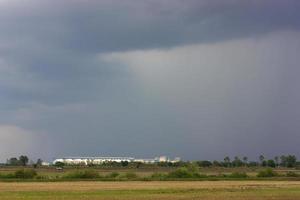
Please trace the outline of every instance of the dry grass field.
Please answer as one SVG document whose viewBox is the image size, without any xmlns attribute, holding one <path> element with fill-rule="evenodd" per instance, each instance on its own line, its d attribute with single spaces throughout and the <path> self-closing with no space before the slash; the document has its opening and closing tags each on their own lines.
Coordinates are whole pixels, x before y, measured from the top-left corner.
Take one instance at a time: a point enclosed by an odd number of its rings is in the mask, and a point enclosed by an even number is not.
<svg viewBox="0 0 300 200">
<path fill-rule="evenodd" d="M 140 182 L 136 181 L 126 182 L 104 182 L 83 181 L 79 182 L 14 182 L 10 183 L 6 182 L 0 182 L 0 200 L 14 200 L 21 199 L 25 200 L 38 199 L 43 199 L 48 200 L 52 199 L 59 200 L 86 200 L 111 199 L 115 200 L 120 199 L 142 199 L 146 200 L 161 199 L 183 199 L 228 200 L 295 200 L 300 199 L 300 181 L 196 181 L 164 181 Z"/>
</svg>

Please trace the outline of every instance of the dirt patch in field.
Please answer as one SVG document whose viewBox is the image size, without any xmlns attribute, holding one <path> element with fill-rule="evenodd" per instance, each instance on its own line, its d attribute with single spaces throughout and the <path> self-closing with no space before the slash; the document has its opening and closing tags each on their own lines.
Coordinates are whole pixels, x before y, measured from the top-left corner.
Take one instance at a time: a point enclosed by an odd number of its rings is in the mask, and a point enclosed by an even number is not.
<svg viewBox="0 0 300 200">
<path fill-rule="evenodd" d="M 109 190 L 142 190 L 165 189 L 231 189 L 246 189 L 253 188 L 251 189 L 260 188 L 300 188 L 300 181 L 159 181 L 143 182 L 139 181 L 125 182 L 103 182 L 83 181 L 80 182 L 43 182 L 39 183 L 35 182 L 13 182 L 15 183 L 0 182 L 0 191 L 55 191 L 86 191 Z"/>
</svg>

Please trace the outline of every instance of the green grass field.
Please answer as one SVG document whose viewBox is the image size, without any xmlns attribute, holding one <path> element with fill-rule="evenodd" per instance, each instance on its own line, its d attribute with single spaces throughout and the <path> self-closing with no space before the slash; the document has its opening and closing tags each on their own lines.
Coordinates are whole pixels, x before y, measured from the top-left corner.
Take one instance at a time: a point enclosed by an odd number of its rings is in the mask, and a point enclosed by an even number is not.
<svg viewBox="0 0 300 200">
<path fill-rule="evenodd" d="M 168 167 L 144 168 L 98 168 L 76 167 L 69 167 L 63 168 L 65 169 L 61 171 L 54 168 L 56 167 L 42 167 L 35 169 L 38 174 L 43 176 L 47 176 L 51 178 L 60 177 L 68 173 L 80 170 L 91 169 L 95 170 L 101 175 L 105 176 L 113 172 L 117 172 L 123 174 L 130 172 L 137 174 L 140 177 L 145 177 L 150 176 L 154 173 L 159 173 L 166 174 L 177 169 L 173 167 Z M 233 168 L 211 167 L 209 168 L 200 168 L 200 174 L 211 175 L 229 174 L 235 172 L 245 172 L 250 177 L 255 177 L 259 171 L 263 169 L 260 167 L 251 168 L 247 167 Z M 23 169 L 23 167 L 0 167 L 0 174 L 5 174 L 12 173 L 19 169 Z M 279 168 L 274 170 L 280 175 L 283 175 L 290 171 L 300 174 L 300 170 L 284 168 Z M 26 167 L 31 169 L 33 167 Z"/>
<path fill-rule="evenodd" d="M 143 199 L 147 200 L 160 199 L 182 199 L 229 200 L 295 200 L 300 199 L 300 182 L 294 181 L 217 181 L 213 182 L 209 181 L 191 182 L 187 181 L 157 182 L 90 182 L 82 182 L 36 183 L 32 182 L 26 183 L 0 183 L 0 200 L 16 200 L 20 199 L 27 200 L 35 199 L 58 200 L 76 200 L 121 199 Z"/>
</svg>

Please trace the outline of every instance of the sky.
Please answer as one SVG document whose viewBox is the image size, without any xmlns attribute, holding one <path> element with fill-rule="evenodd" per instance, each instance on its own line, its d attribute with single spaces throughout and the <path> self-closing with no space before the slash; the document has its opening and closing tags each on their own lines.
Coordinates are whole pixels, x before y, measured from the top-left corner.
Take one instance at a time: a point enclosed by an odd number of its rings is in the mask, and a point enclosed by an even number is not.
<svg viewBox="0 0 300 200">
<path fill-rule="evenodd" d="M 261 154 L 271 158 L 276 155 L 294 154 L 300 157 L 300 81 L 298 77 L 300 73 L 300 1 L 292 0 L 129 0 L 0 0 L 0 161 L 4 162 L 8 158 L 25 154 L 32 159 L 41 158 L 48 161 L 64 156 L 131 156 L 139 158 L 151 158 L 159 155 L 178 156 L 185 160 L 221 160 L 226 156 L 247 156 L 254 161 Z"/>
</svg>

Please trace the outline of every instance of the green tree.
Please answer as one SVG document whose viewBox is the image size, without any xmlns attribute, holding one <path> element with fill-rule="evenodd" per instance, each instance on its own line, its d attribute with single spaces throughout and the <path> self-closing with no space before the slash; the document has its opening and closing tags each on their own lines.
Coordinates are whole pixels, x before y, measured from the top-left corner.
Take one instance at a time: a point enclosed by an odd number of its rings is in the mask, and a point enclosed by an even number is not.
<svg viewBox="0 0 300 200">
<path fill-rule="evenodd" d="M 238 156 L 235 156 L 233 161 L 232 162 L 233 166 L 235 167 L 239 167 L 243 165 L 243 163 Z"/>
<path fill-rule="evenodd" d="M 254 161 L 250 161 L 248 164 L 249 167 L 255 167 L 259 166 L 259 163 Z"/>
<path fill-rule="evenodd" d="M 39 158 L 39 160 L 38 158 L 36 162 L 37 166 L 41 166 L 43 161 L 43 160 Z"/>
<path fill-rule="evenodd" d="M 286 167 L 287 167 L 291 168 L 296 166 L 297 160 L 296 156 L 292 155 L 284 156 L 284 155 L 280 157 L 281 161 L 281 166 Z"/>
<path fill-rule="evenodd" d="M 220 162 L 216 160 L 214 160 L 212 164 L 213 164 L 213 166 L 217 167 L 221 167 L 222 166 L 221 162 Z"/>
<path fill-rule="evenodd" d="M 123 167 L 124 167 L 128 166 L 129 162 L 127 161 L 121 161 L 122 168 Z"/>
<path fill-rule="evenodd" d="M 275 168 L 276 166 L 276 164 L 274 160 L 268 160 L 267 162 L 267 166 L 270 167 Z"/>
<path fill-rule="evenodd" d="M 263 160 L 261 166 L 266 167 L 268 165 L 267 160 Z"/>
<path fill-rule="evenodd" d="M 25 155 L 21 155 L 19 158 L 19 160 L 21 164 L 21 165 L 26 166 L 29 160 L 27 156 Z"/>
<path fill-rule="evenodd" d="M 283 155 L 281 156 L 280 157 L 280 166 L 285 167 L 286 167 L 286 157 L 287 156 Z"/>
<path fill-rule="evenodd" d="M 8 165 L 16 166 L 20 165 L 20 162 L 17 158 L 13 157 L 7 160 L 7 162 Z"/>
</svg>

